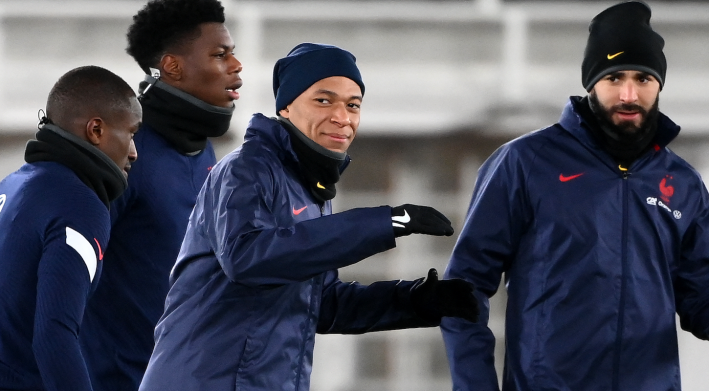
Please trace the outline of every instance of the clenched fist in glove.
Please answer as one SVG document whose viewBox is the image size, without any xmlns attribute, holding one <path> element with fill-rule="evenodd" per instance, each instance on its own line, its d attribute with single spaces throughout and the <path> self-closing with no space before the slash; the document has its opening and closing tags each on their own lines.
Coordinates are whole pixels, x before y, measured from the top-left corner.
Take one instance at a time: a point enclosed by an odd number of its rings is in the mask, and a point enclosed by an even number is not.
<svg viewBox="0 0 709 391">
<path fill-rule="evenodd" d="M 397 237 L 409 235 L 413 233 L 440 236 L 451 236 L 454 232 L 450 221 L 441 213 L 432 207 L 407 204 L 392 208 L 392 223 L 395 236 Z"/>
<path fill-rule="evenodd" d="M 435 268 L 431 268 L 425 281 L 412 289 L 411 296 L 411 302 L 417 314 L 424 319 L 433 323 L 440 323 L 441 317 L 456 317 L 465 319 L 476 323 L 478 319 L 479 309 L 477 299 L 473 293 L 474 288 L 473 284 L 467 281 L 460 279 L 439 280 L 437 272 Z"/>
</svg>

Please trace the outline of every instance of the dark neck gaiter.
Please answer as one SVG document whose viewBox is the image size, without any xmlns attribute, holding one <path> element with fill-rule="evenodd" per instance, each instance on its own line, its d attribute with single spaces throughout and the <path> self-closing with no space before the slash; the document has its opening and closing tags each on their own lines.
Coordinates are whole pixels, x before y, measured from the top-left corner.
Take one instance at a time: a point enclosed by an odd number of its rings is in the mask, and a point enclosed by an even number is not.
<svg viewBox="0 0 709 391">
<path fill-rule="evenodd" d="M 65 165 L 75 173 L 83 183 L 94 191 L 104 204 L 108 207 L 110 203 L 124 192 L 127 187 L 127 182 L 123 172 L 111 159 L 97 148 L 76 136 L 52 124 L 44 124 L 36 134 L 36 140 L 28 141 L 25 152 L 25 162 L 30 163 L 42 161 L 51 161 Z"/>
<path fill-rule="evenodd" d="M 228 131 L 234 110 L 234 106 L 227 108 L 210 105 L 185 92 L 171 86 L 147 74 L 144 81 L 140 83 L 140 93 L 139 100 L 143 109 L 143 121 L 166 139 L 182 154 L 195 154 L 202 150 L 206 147 L 208 137 L 220 137 Z"/>
<path fill-rule="evenodd" d="M 607 116 L 598 102 L 586 96 L 580 100 L 578 107 L 581 115 L 588 124 L 595 137 L 599 140 L 604 149 L 622 166 L 627 167 L 648 150 L 657 133 L 658 111 L 655 107 L 647 113 L 646 120 L 642 127 L 635 132 L 631 133 L 621 131 Z"/>
<path fill-rule="evenodd" d="M 339 181 L 341 170 L 344 169 L 348 154 L 331 151 L 321 146 L 309 138 L 294 126 L 288 119 L 279 116 L 277 119 L 289 133 L 292 147 L 298 158 L 301 174 L 313 196 L 320 202 L 324 202 L 335 197 L 336 193 L 335 184 Z"/>
</svg>

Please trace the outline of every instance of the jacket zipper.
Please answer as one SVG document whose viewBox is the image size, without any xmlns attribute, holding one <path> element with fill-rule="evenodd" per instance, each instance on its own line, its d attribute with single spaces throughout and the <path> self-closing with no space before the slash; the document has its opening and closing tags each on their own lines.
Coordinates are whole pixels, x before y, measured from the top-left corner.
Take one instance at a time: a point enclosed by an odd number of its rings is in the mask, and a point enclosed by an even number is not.
<svg viewBox="0 0 709 391">
<path fill-rule="evenodd" d="M 621 258 L 621 285 L 619 299 L 619 307 L 616 338 L 613 362 L 612 390 L 616 391 L 620 389 L 620 368 L 624 321 L 625 299 L 627 279 L 627 256 L 629 216 L 628 210 L 629 206 L 629 197 L 628 180 L 630 176 L 628 169 L 618 165 L 622 173 L 622 184 L 623 188 L 622 195 L 622 215 Z"/>
</svg>

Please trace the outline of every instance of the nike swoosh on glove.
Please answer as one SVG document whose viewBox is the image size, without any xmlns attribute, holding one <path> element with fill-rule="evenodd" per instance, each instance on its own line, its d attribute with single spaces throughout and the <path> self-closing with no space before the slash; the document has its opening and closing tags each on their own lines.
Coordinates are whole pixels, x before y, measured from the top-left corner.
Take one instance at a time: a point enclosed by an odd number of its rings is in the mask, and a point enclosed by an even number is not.
<svg viewBox="0 0 709 391">
<path fill-rule="evenodd" d="M 438 236 L 450 236 L 455 232 L 449 219 L 432 207 L 407 204 L 392 208 L 392 224 L 395 236 L 398 237 L 409 235 L 414 233 Z"/>
<path fill-rule="evenodd" d="M 442 317 L 456 317 L 465 319 L 472 322 L 478 322 L 479 308 L 477 299 L 473 293 L 474 289 L 474 285 L 467 281 L 460 279 L 439 280 L 436 268 L 431 268 L 428 273 L 427 277 L 423 283 L 416 285 L 412 288 L 410 299 L 413 307 L 418 316 L 432 323 L 439 324 Z"/>
</svg>

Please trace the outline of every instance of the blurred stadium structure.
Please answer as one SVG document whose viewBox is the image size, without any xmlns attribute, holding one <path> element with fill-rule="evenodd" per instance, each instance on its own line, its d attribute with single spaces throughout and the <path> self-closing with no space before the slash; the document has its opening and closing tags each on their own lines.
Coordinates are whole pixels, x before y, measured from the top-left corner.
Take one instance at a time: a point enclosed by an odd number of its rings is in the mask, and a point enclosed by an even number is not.
<svg viewBox="0 0 709 391">
<path fill-rule="evenodd" d="M 367 87 L 358 139 L 350 150 L 353 162 L 340 185 L 335 210 L 409 202 L 433 205 L 452 218 L 456 231 L 460 230 L 479 165 L 498 145 L 514 137 L 556 121 L 569 95 L 584 95 L 579 72 L 590 18 L 614 2 L 596 1 L 512 1 L 490 0 L 446 1 L 249 1 L 223 0 L 238 57 L 244 65 L 244 85 L 229 135 L 214 141 L 219 158 L 239 144 L 251 113 L 275 114 L 271 83 L 272 65 L 298 43 L 308 41 L 335 44 L 355 53 Z M 143 73 L 125 52 L 125 32 L 133 14 L 145 3 L 141 0 L 59 1 L 0 0 L 0 178 L 21 166 L 24 146 L 36 128 L 38 110 L 44 107 L 48 91 L 59 76 L 73 67 L 90 64 L 103 66 L 123 76 L 136 90 Z M 367 334 L 360 336 L 319 336 L 316 345 L 312 391 L 392 390 L 423 391 L 451 389 L 450 380 L 440 332 L 435 328 Z M 709 178 L 709 27 L 709 3 L 698 1 L 647 1 L 653 8 L 652 25 L 665 37 L 669 71 L 659 107 L 684 128 L 671 147 Z M 424 276 L 430 266 L 443 272 L 456 237 L 450 238 L 410 237 L 400 239 L 398 248 L 340 271 L 343 280 L 411 279 Z M 680 330 L 683 388 L 690 391 L 705 390 L 709 375 L 702 365 L 709 354 L 709 345 Z M 491 325 L 498 337 L 498 363 L 502 362 L 504 311 L 504 287 L 493 300 Z"/>
</svg>

